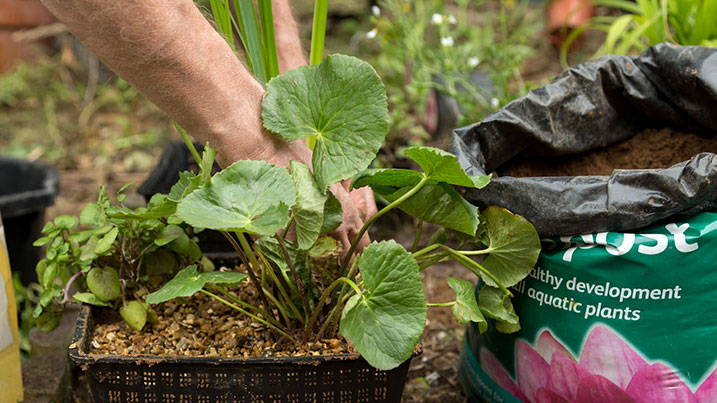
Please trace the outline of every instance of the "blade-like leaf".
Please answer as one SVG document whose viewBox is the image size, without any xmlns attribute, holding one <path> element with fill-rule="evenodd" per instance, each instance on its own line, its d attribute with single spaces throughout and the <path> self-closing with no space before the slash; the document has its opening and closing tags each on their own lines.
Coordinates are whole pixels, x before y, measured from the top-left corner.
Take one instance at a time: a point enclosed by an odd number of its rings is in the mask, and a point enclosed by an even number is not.
<svg viewBox="0 0 717 403">
<path fill-rule="evenodd" d="M 96 297 L 93 293 L 85 292 L 82 293 L 78 292 L 73 295 L 73 299 L 78 302 L 84 303 L 97 306 L 108 306 L 110 305 Z"/>
<path fill-rule="evenodd" d="M 395 368 L 411 356 L 425 326 L 427 308 L 418 266 L 410 254 L 400 245 L 393 241 L 369 244 L 358 259 L 358 266 L 363 278 L 365 289 L 362 293 L 351 298 L 344 311 L 339 330 L 343 336 L 351 339 L 359 352 L 372 366 L 384 370 Z"/>
<path fill-rule="evenodd" d="M 291 177 L 296 188 L 296 203 L 293 208 L 293 215 L 296 228 L 296 238 L 299 248 L 303 250 L 309 249 L 316 241 L 320 234 L 324 220 L 324 208 L 328 195 L 321 191 L 312 174 L 307 166 L 299 162 L 291 161 L 290 165 L 291 169 Z"/>
<path fill-rule="evenodd" d="M 379 76 L 369 64 L 356 58 L 343 55 L 329 55 L 324 63 L 317 65 L 300 67 L 272 79 L 268 84 L 262 107 L 263 127 L 287 140 L 294 140 L 316 135 L 312 165 L 317 182 L 323 191 L 334 183 L 351 177 L 367 167 L 383 142 L 388 126 L 387 101 L 385 90 Z"/>
<path fill-rule="evenodd" d="M 533 226 L 524 218 L 514 214 L 505 209 L 496 207 L 489 207 L 482 212 L 481 221 L 485 223 L 485 232 L 480 240 L 490 249 L 489 256 L 483 261 L 483 266 L 488 270 L 506 287 L 515 285 L 529 274 L 537 261 L 541 246 L 539 237 Z M 482 276 L 482 280 L 494 287 L 499 286 L 487 276 Z"/>
<path fill-rule="evenodd" d="M 288 223 L 288 208 L 295 203 L 295 189 L 288 172 L 264 161 L 238 161 L 217 174 L 207 183 L 184 198 L 177 207 L 177 214 L 187 223 L 196 227 L 233 231 L 242 231 L 262 235 L 271 235 Z"/>
<path fill-rule="evenodd" d="M 515 313 L 511 300 L 503 291 L 497 288 L 484 284 L 479 291 L 478 300 L 478 305 L 483 313 L 487 316 L 496 320 L 509 324 L 514 325 L 518 323 L 518 317 Z"/>
<path fill-rule="evenodd" d="M 247 278 L 246 274 L 238 272 L 218 272 L 198 273 L 196 265 L 191 265 L 177 273 L 173 279 L 168 282 L 159 290 L 148 295 L 146 301 L 150 304 L 156 304 L 170 300 L 179 297 L 189 297 L 203 288 L 208 283 L 219 283 L 230 284 L 239 283 Z"/>
<path fill-rule="evenodd" d="M 457 321 L 462 324 L 466 324 L 470 322 L 478 322 L 480 333 L 487 331 L 487 323 L 477 304 L 474 291 L 475 287 L 471 282 L 464 280 L 451 277 L 447 277 L 447 284 L 452 288 L 456 296 L 456 304 L 452 306 L 451 311 Z"/>
<path fill-rule="evenodd" d="M 238 0 L 234 0 L 234 4 L 241 22 L 242 32 L 241 38 L 246 51 L 250 66 L 255 77 L 261 84 L 266 84 L 266 80 L 263 51 L 263 46 L 261 42 L 255 7 L 253 1 Z"/>
<path fill-rule="evenodd" d="M 478 209 L 469 203 L 453 189 L 444 183 L 437 185 L 427 185 L 397 207 L 422 220 L 434 223 L 471 235 L 475 234 L 478 224 Z M 407 192 L 410 188 L 403 188 L 392 194 L 383 196 L 390 202 L 394 201 Z"/>
</svg>

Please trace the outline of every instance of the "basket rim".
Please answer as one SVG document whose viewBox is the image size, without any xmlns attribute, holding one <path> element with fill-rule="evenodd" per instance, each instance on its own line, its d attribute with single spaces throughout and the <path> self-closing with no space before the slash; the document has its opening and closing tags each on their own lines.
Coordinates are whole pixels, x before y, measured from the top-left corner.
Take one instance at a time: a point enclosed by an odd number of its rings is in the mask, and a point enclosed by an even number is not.
<svg viewBox="0 0 717 403">
<path fill-rule="evenodd" d="M 96 364 L 102 365 L 113 364 L 142 365 L 175 364 L 186 364 L 218 366 L 224 365 L 317 365 L 327 362 L 343 362 L 366 361 L 359 353 L 309 356 L 271 357 L 188 357 L 184 356 L 128 355 L 91 354 L 87 350 L 90 341 L 89 324 L 92 314 L 98 309 L 86 304 L 82 304 L 72 341 L 68 349 L 70 359 L 77 365 L 88 366 Z M 416 349 L 406 361 L 410 361 L 423 353 L 423 347 L 420 341 Z"/>
</svg>

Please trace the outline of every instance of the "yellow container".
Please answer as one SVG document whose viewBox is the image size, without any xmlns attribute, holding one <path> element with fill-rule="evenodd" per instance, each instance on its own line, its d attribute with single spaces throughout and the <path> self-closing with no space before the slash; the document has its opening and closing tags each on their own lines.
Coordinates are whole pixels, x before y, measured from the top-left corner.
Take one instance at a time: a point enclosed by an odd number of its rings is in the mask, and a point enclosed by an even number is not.
<svg viewBox="0 0 717 403">
<path fill-rule="evenodd" d="M 19 345 L 18 340 L 18 328 L 16 307 L 11 273 L 7 251 L 3 225 L 0 217 L 0 392 L 0 403 L 14 403 L 22 400 L 23 395 Z"/>
</svg>

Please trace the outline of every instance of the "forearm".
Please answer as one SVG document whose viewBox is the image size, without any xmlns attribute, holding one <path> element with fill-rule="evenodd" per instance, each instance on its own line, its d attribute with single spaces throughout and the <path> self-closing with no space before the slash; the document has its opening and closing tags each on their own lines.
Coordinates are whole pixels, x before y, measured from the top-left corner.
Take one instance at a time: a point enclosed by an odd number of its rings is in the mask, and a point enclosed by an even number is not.
<svg viewBox="0 0 717 403">
<path fill-rule="evenodd" d="M 220 162 L 225 165 L 237 159 L 250 158 L 269 158 L 280 153 L 288 145 L 272 140 L 267 132 L 261 129 L 260 110 L 264 90 L 235 56 L 224 40 L 205 19 L 191 0 L 125 0 L 118 2 L 102 0 L 43 0 L 46 6 L 89 48 L 112 69 L 134 86 L 197 139 L 210 142 L 220 152 Z M 285 161 L 273 161 L 284 165 Z"/>
</svg>

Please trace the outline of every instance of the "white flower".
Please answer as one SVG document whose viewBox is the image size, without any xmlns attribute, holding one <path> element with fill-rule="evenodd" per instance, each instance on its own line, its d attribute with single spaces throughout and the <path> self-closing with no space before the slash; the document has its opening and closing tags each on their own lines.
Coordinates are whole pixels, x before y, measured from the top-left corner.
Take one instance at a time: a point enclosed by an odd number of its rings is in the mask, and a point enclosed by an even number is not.
<svg viewBox="0 0 717 403">
<path fill-rule="evenodd" d="M 366 33 L 366 38 L 371 39 L 372 39 L 376 38 L 377 34 L 377 30 L 376 29 L 372 29 L 372 30 Z"/>
<path fill-rule="evenodd" d="M 441 45 L 448 47 L 454 45 L 454 40 L 453 38 L 449 36 L 450 37 L 442 37 L 441 40 Z"/>
<path fill-rule="evenodd" d="M 371 8 L 373 15 L 377 17 L 381 15 L 381 10 L 379 6 L 373 5 Z"/>
<path fill-rule="evenodd" d="M 436 13 L 435 13 L 432 15 L 431 22 L 433 25 L 439 25 L 443 23 L 443 19 L 444 19 L 443 15 Z"/>
<path fill-rule="evenodd" d="M 480 61 L 478 57 L 470 57 L 467 61 L 468 65 L 473 68 L 479 65 Z"/>
<path fill-rule="evenodd" d="M 492 105 L 493 109 L 497 109 L 500 105 L 500 103 L 498 99 L 496 98 L 491 98 L 490 103 L 491 101 L 491 107 Z"/>
<path fill-rule="evenodd" d="M 449 14 L 447 18 L 450 24 L 455 25 L 457 22 L 455 17 L 451 14 Z"/>
</svg>

